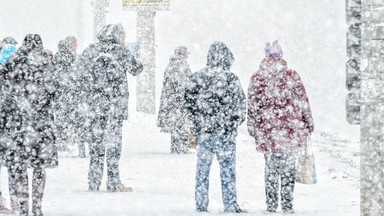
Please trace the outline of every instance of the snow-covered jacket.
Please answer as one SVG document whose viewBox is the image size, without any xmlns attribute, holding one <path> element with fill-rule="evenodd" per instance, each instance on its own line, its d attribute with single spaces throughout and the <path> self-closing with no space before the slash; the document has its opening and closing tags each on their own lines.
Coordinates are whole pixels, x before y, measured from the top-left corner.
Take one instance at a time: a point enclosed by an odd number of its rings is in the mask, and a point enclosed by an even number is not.
<svg viewBox="0 0 384 216">
<path fill-rule="evenodd" d="M 78 105 L 78 95 L 76 91 L 77 85 L 76 51 L 71 49 L 71 45 L 76 42 L 76 38 L 69 36 L 59 42 L 58 47 L 58 51 L 55 55 L 55 78 L 57 86 L 56 89 L 57 99 L 55 102 L 55 107 L 56 111 L 55 114 L 56 118 L 55 121 L 62 126 L 66 127 L 66 123 L 75 121 L 74 117 L 74 113 Z"/>
<path fill-rule="evenodd" d="M 99 42 L 89 45 L 82 54 L 79 59 L 78 71 L 81 88 L 81 97 L 86 102 L 88 109 L 84 110 L 87 117 L 92 119 L 103 116 L 113 118 L 121 121 L 128 118 L 128 99 L 129 95 L 126 71 L 135 76 L 139 74 L 143 71 L 143 65 L 132 55 L 128 49 L 123 46 L 124 32 L 121 24 L 111 24 L 103 27 L 97 35 Z"/>
<path fill-rule="evenodd" d="M 183 56 L 172 56 L 164 74 L 163 87 L 160 100 L 160 107 L 158 115 L 158 119 L 157 123 L 158 127 L 161 127 L 161 131 L 169 133 L 175 130 L 175 127 L 182 127 L 186 126 L 186 122 L 188 121 L 184 107 L 184 99 L 185 87 L 187 79 L 192 73 L 189 66 L 188 62 L 181 57 Z"/>
<path fill-rule="evenodd" d="M 207 66 L 201 70 L 192 74 L 186 86 L 185 95 L 185 106 L 192 117 L 195 127 L 196 132 L 199 134 L 207 133 L 231 135 L 237 136 L 237 127 L 245 120 L 246 110 L 246 98 L 238 78 L 235 74 L 229 71 L 234 61 L 234 58 L 231 52 L 223 42 L 214 42 L 210 47 L 207 58 Z"/>
<path fill-rule="evenodd" d="M 296 71 L 288 69 L 287 64 L 282 58 L 268 57 L 261 62 L 259 70 L 251 77 L 248 90 L 248 107 L 247 124 L 249 134 L 255 138 L 257 150 L 263 152 L 288 152 L 297 150 L 306 146 L 306 142 L 307 132 L 314 132 L 314 126 L 310 107 L 303 83 Z"/>
<path fill-rule="evenodd" d="M 25 38 L 23 44 L 16 53 L 14 57 L 7 62 L 4 71 L 4 75 L 6 83 L 5 90 L 5 100 L 1 109 L 1 113 L 4 120 L 2 127 L 7 146 L 6 159 L 8 167 L 16 163 L 23 164 L 32 167 L 52 168 L 58 166 L 58 161 L 57 152 L 55 144 L 55 135 L 56 131 L 53 121 L 53 109 L 52 102 L 55 97 L 55 88 L 53 76 L 54 70 L 51 60 L 44 52 L 42 41 L 39 35 L 35 34 L 28 34 Z"/>
</svg>

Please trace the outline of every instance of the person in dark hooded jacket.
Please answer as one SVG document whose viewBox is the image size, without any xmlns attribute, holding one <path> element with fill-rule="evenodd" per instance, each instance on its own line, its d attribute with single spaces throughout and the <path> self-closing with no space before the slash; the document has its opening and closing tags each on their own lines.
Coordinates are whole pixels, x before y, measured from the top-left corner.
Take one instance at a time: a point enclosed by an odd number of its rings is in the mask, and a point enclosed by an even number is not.
<svg viewBox="0 0 384 216">
<path fill-rule="evenodd" d="M 122 126 L 124 120 L 128 119 L 128 97 L 129 95 L 126 71 L 135 76 L 142 72 L 143 66 L 129 51 L 125 46 L 124 39 L 124 31 L 121 24 L 110 24 L 103 27 L 97 35 L 99 42 L 91 45 L 85 49 L 79 60 L 78 70 L 80 74 L 79 80 L 82 85 L 81 97 L 85 99 L 86 103 L 81 106 L 84 114 L 84 124 L 88 124 L 91 129 L 91 138 L 89 142 L 90 148 L 90 167 L 88 175 L 89 190 L 98 191 L 102 181 L 105 154 L 107 162 L 107 190 L 112 192 L 119 191 L 131 191 L 133 188 L 126 187 L 121 183 L 119 173 L 119 161 L 121 153 Z"/>
<path fill-rule="evenodd" d="M 197 157 L 195 198 L 197 211 L 207 211 L 208 203 L 208 191 L 210 167 L 215 154 L 220 165 L 220 172 L 222 191 L 222 197 L 225 211 L 237 213 L 243 212 L 240 208 L 237 202 L 235 165 L 236 161 L 236 143 L 235 138 L 237 134 L 237 127 L 245 120 L 246 108 L 246 98 L 238 78 L 230 69 L 234 61 L 234 58 L 232 53 L 223 42 L 215 42 L 210 46 L 207 58 L 207 66 L 201 70 L 191 75 L 185 89 L 185 106 L 192 118 L 197 136 Z"/>
<path fill-rule="evenodd" d="M 188 123 L 187 114 L 184 108 L 184 96 L 186 80 L 192 73 L 187 60 L 189 52 L 185 46 L 180 46 L 175 49 L 174 54 L 170 59 L 170 61 L 164 74 L 163 88 L 160 100 L 160 107 L 158 117 L 158 125 L 161 129 L 162 132 L 171 133 L 171 153 L 187 153 L 188 151 L 187 143 L 188 131 Z"/>
<path fill-rule="evenodd" d="M 42 215 L 42 200 L 44 191 L 46 176 L 45 169 L 57 167 L 58 163 L 57 151 L 55 144 L 55 127 L 53 121 L 53 108 L 52 103 L 55 96 L 55 90 L 53 76 L 54 68 L 52 62 L 43 49 L 43 44 L 40 36 L 36 34 L 28 34 L 25 38 L 22 45 L 17 51 L 14 57 L 9 60 L 6 64 L 4 72 L 6 82 L 5 93 L 5 100 L 1 111 L 4 120 L 3 129 L 6 138 L 7 148 L 5 158 L 6 165 L 12 169 L 16 185 L 17 195 L 20 205 L 20 215 L 28 215 L 29 209 L 29 199 L 28 176 L 27 168 L 33 168 L 32 191 L 32 211 L 33 215 Z"/>
<path fill-rule="evenodd" d="M 6 208 L 4 200 L 5 200 L 2 195 L 1 186 L 0 189 L 0 214 L 4 213 L 5 214 L 9 213 L 14 212 L 18 210 L 17 203 L 18 203 L 16 195 L 14 180 L 12 177 L 12 169 L 8 168 L 8 179 L 9 191 L 11 203 L 11 211 L 7 208 Z M 16 51 L 16 47 L 14 45 L 10 44 L 5 44 L 1 50 L 0 53 L 0 75 L 4 75 L 5 64 L 10 58 L 12 54 Z M 4 95 L 5 89 L 5 82 L 4 77 L 1 77 L 0 82 L 1 93 L 0 100 L 0 104 L 3 104 L 4 101 L 3 101 L 5 94 Z M 0 142 L 0 172 L 1 170 L 2 162 L 6 148 L 5 143 L 1 141 Z"/>
<path fill-rule="evenodd" d="M 77 126 L 82 120 L 76 118 L 77 114 L 78 99 L 78 95 L 77 70 L 76 52 L 77 46 L 77 42 L 76 38 L 72 36 L 69 36 L 59 42 L 58 47 L 58 51 L 54 57 L 56 70 L 57 90 L 57 100 L 55 104 L 56 111 L 55 120 L 58 131 L 58 140 L 59 150 L 68 151 L 68 143 L 77 143 L 79 148 L 79 157 L 85 157 L 85 146 L 81 139 L 77 139 L 76 135 L 78 131 L 74 128 L 82 128 Z"/>
</svg>

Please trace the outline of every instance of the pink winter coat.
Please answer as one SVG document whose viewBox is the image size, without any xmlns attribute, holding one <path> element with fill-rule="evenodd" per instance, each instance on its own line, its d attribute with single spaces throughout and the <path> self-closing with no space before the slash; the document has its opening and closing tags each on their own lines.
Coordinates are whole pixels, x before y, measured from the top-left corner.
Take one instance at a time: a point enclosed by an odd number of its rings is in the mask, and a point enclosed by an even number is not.
<svg viewBox="0 0 384 216">
<path fill-rule="evenodd" d="M 248 90 L 248 118 L 247 124 L 249 134 L 255 138 L 257 150 L 261 152 L 291 152 L 306 147 L 306 143 L 307 131 L 314 132 L 314 126 L 310 107 L 303 83 L 296 71 L 287 69 L 287 62 L 280 58 L 270 57 L 264 59 L 261 63 L 259 71 L 252 75 Z"/>
</svg>

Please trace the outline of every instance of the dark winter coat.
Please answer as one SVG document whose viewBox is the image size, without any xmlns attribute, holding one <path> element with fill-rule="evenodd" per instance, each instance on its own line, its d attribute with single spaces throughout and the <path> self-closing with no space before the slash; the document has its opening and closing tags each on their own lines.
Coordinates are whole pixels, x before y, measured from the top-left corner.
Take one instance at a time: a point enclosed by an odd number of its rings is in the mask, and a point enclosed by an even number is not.
<svg viewBox="0 0 384 216">
<path fill-rule="evenodd" d="M 53 76 L 54 70 L 51 60 L 43 51 L 43 45 L 40 36 L 35 34 L 28 34 L 24 40 L 23 44 L 16 53 L 14 57 L 7 62 L 4 75 L 6 83 L 5 92 L 5 101 L 1 109 L 4 121 L 2 127 L 7 146 L 6 159 L 8 166 L 17 164 L 32 167 L 52 168 L 58 166 L 58 158 L 55 143 L 55 127 L 53 123 L 53 111 L 52 102 L 55 97 L 55 92 Z"/>
<path fill-rule="evenodd" d="M 172 56 L 164 74 L 163 87 L 160 100 L 160 106 L 157 125 L 161 127 L 161 131 L 164 132 L 170 133 L 175 130 L 175 126 L 176 127 L 185 131 L 187 130 L 188 121 L 186 113 L 184 106 L 185 100 L 184 102 L 185 87 L 187 79 L 192 73 L 189 66 L 188 62 L 181 57 L 183 56 Z"/>
<path fill-rule="evenodd" d="M 122 125 L 122 121 L 128 118 L 128 99 L 129 95 L 126 71 L 135 76 L 139 74 L 143 71 L 143 65 L 132 55 L 128 49 L 123 46 L 124 33 L 122 25 L 115 25 L 111 24 L 104 27 L 97 35 L 99 42 L 91 45 L 85 49 L 83 53 L 80 57 L 78 69 L 82 91 L 82 98 L 85 100 L 87 109 L 85 111 L 87 118 L 93 119 L 101 117 L 106 117 L 114 119 Z"/>
<path fill-rule="evenodd" d="M 231 135 L 237 136 L 237 127 L 245 120 L 246 108 L 246 98 L 238 78 L 236 75 L 229 71 L 234 61 L 233 55 L 223 42 L 214 42 L 209 49 L 207 60 L 207 67 L 191 75 L 187 84 L 185 92 L 185 107 L 191 115 L 195 126 L 195 129 L 198 134 L 209 133 Z"/>
<path fill-rule="evenodd" d="M 248 92 L 248 120 L 247 122 L 249 134 L 255 138 L 257 150 L 263 152 L 291 152 L 302 148 L 306 146 L 306 141 L 307 133 L 315 131 L 310 107 L 303 83 L 296 71 L 288 69 L 286 61 L 280 58 L 270 57 L 264 59 L 261 63 L 259 71 L 252 75 L 249 85 Z"/>
</svg>

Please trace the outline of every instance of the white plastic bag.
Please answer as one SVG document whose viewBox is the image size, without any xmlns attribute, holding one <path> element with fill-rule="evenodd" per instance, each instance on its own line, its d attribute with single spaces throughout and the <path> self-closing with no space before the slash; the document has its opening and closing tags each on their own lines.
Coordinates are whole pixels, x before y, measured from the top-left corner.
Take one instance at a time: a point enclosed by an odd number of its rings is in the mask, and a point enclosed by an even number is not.
<svg viewBox="0 0 384 216">
<path fill-rule="evenodd" d="M 312 149 L 312 144 L 310 136 L 308 136 L 308 144 L 306 149 L 303 154 L 299 154 L 298 159 L 296 177 L 296 182 L 304 184 L 313 184 L 317 183 L 317 179 L 315 165 L 315 158 Z"/>
</svg>

